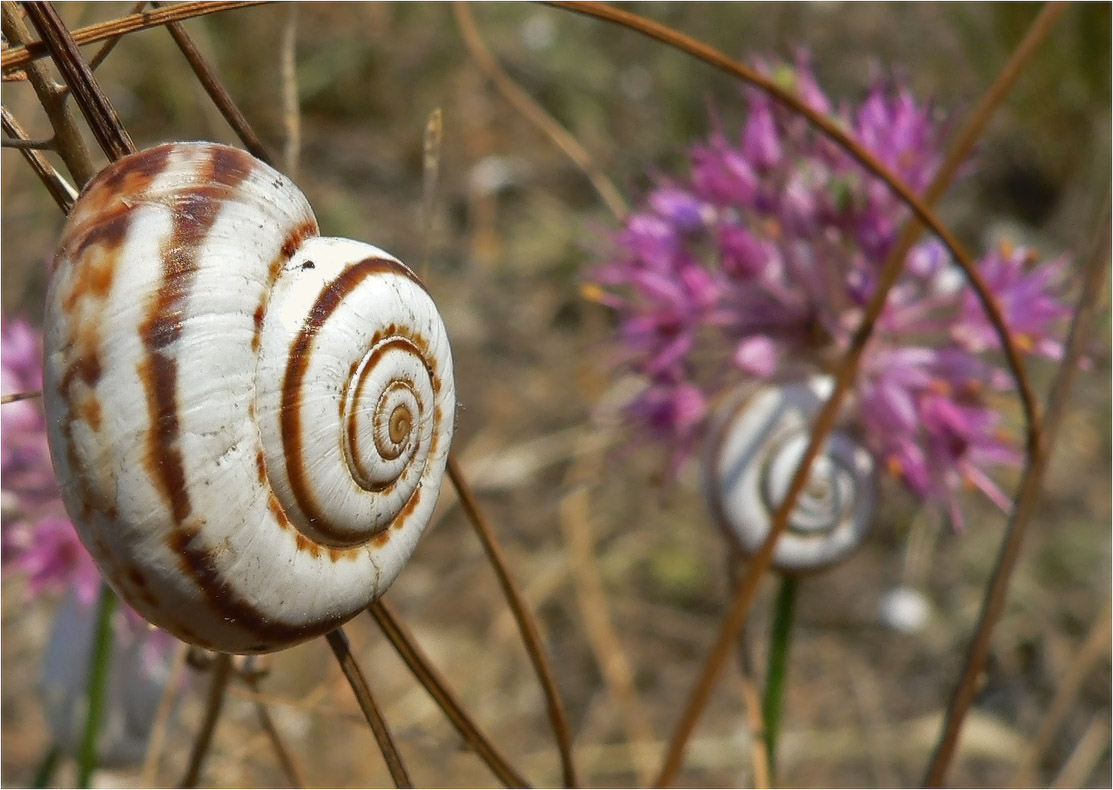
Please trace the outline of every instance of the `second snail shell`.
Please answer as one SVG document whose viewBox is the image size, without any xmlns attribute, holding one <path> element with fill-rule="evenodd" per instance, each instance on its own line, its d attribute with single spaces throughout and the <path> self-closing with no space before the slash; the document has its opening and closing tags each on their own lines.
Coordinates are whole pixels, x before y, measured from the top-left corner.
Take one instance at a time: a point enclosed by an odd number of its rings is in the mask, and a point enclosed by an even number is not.
<svg viewBox="0 0 1113 790">
<path fill-rule="evenodd" d="M 770 532 L 773 515 L 782 502 L 809 441 L 812 424 L 834 387 L 831 377 L 817 374 L 793 381 L 773 382 L 743 387 L 734 399 L 727 402 L 713 421 L 703 465 L 705 495 L 716 520 L 745 556 L 752 556 L 760 549 Z M 878 497 L 877 469 L 871 454 L 845 424 L 836 427 L 826 439 L 812 465 L 807 482 L 775 547 L 771 566 L 784 573 L 801 573 L 823 569 L 840 561 L 863 542 L 875 516 Z"/>
<path fill-rule="evenodd" d="M 443 323 L 421 281 L 393 256 L 363 242 L 321 237 L 308 201 L 286 177 L 240 150 L 208 143 L 171 143 L 142 151 L 110 165 L 85 188 L 69 216 L 53 264 L 44 329 L 44 395 L 51 452 L 68 511 L 83 541 L 112 586 L 144 617 L 191 643 L 226 652 L 255 653 L 278 649 L 329 631 L 360 611 L 389 587 L 414 549 L 438 497 L 453 430 L 455 401 L 451 354 Z"/>
</svg>

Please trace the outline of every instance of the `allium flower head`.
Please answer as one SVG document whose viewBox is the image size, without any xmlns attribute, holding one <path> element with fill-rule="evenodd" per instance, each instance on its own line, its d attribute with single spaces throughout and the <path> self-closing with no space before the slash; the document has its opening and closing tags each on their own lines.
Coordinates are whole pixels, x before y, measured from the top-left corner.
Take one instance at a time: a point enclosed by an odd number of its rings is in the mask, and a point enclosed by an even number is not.
<svg viewBox="0 0 1113 790">
<path fill-rule="evenodd" d="M 616 311 L 621 345 L 619 363 L 644 377 L 646 388 L 626 407 L 630 419 L 670 445 L 672 467 L 691 454 L 705 428 L 709 405 L 741 381 L 774 377 L 841 357 L 859 323 L 885 258 L 909 212 L 889 188 L 800 118 L 756 91 L 747 92 L 748 118 L 739 133 L 730 136 L 716 124 L 708 140 L 691 147 L 689 175 L 659 184 L 615 236 L 607 261 L 592 271 L 590 293 Z M 1004 508 L 1009 502 L 989 477 L 991 467 L 1020 459 L 986 393 L 1012 387 L 1004 370 L 984 352 L 996 351 L 999 341 L 974 294 L 940 242 L 929 238 L 913 248 L 863 357 L 851 405 L 868 443 L 883 467 L 918 497 L 945 506 L 956 526 L 962 525 L 956 495 L 963 486 L 975 486 Z M 834 104 L 820 89 L 805 55 L 793 64 L 766 69 L 813 108 L 830 115 L 916 192 L 924 191 L 942 159 L 944 134 L 934 108 L 918 102 L 898 80 L 878 80 L 858 107 Z M 1055 335 L 1068 312 L 1059 294 L 1065 259 L 1039 265 L 1031 251 L 1019 247 L 992 250 L 976 264 L 1002 307 L 1010 330 L 1023 350 L 1054 359 L 1062 350 Z"/>
</svg>

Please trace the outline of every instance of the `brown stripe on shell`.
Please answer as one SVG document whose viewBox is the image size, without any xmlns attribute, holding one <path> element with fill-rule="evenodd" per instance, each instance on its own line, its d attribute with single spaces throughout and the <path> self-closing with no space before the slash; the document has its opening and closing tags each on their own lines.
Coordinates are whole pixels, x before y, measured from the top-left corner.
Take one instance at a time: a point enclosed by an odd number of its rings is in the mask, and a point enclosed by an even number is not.
<svg viewBox="0 0 1113 790">
<path fill-rule="evenodd" d="M 149 424 L 145 464 L 150 476 L 162 493 L 176 523 L 181 524 L 192 511 L 179 442 L 180 434 L 176 351 L 170 347 L 180 339 L 185 322 L 201 249 L 226 200 L 235 198 L 237 186 L 256 168 L 255 160 L 244 152 L 223 146 L 207 149 L 208 159 L 197 164 L 197 179 L 173 193 L 172 230 L 161 249 L 163 272 L 162 282 L 148 304 L 146 317 L 138 328 L 147 354 L 137 366 L 146 394 Z"/>
<path fill-rule="evenodd" d="M 177 556 L 181 570 L 193 580 L 222 619 L 230 621 L 260 641 L 245 648 L 250 652 L 260 652 L 275 644 L 292 644 L 331 630 L 349 619 L 351 613 L 336 614 L 322 620 L 300 624 L 286 623 L 273 618 L 235 593 L 224 579 L 216 559 L 220 549 L 205 548 L 200 528 L 179 528 L 174 534 L 171 547 Z"/>
<path fill-rule="evenodd" d="M 353 265 L 356 267 L 366 268 L 368 273 L 379 274 L 385 273 L 401 275 L 412 281 L 428 294 L 428 290 L 422 280 L 411 270 L 399 261 L 385 258 L 367 258 Z"/>
<path fill-rule="evenodd" d="M 178 147 L 174 144 L 164 144 L 124 158 L 108 166 L 94 177 L 83 189 L 67 222 L 63 240 L 63 251 L 70 238 L 79 242 L 86 234 L 97 233 L 106 219 L 119 214 L 129 215 L 134 206 L 133 200 L 148 193 L 152 182 L 166 170 L 170 155 Z M 83 253 L 80 248 L 72 253 L 66 252 L 75 258 Z"/>
<path fill-rule="evenodd" d="M 307 370 L 314 340 L 326 322 L 353 290 L 368 277 L 386 274 L 402 274 L 424 288 L 419 279 L 404 266 L 390 259 L 369 258 L 352 265 L 324 287 L 311 309 L 304 325 L 290 348 L 288 364 L 284 378 L 280 420 L 283 445 L 291 491 L 304 514 L 313 521 L 315 528 L 323 533 L 329 533 L 331 525 L 318 505 L 310 484 L 311 472 L 306 468 L 301 439 L 301 389 Z M 421 349 L 423 361 L 427 355 L 427 343 L 420 335 L 408 336 L 409 341 Z M 435 387 L 439 381 L 426 362 L 426 367 Z M 381 339 L 379 332 L 372 339 L 372 346 Z M 398 327 L 391 325 L 386 331 L 398 331 Z"/>
</svg>

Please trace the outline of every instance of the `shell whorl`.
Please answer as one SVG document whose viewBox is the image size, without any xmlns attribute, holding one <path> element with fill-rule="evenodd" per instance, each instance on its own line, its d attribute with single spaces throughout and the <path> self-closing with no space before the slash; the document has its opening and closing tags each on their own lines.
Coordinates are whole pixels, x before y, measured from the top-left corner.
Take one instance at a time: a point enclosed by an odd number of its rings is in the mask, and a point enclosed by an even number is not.
<svg viewBox="0 0 1113 790">
<path fill-rule="evenodd" d="M 321 236 L 306 199 L 286 177 L 240 150 L 207 143 L 171 143 L 117 161 L 89 183 L 69 215 L 54 262 L 45 318 L 44 389 L 51 451 L 68 512 L 109 583 L 142 615 L 187 641 L 226 652 L 265 652 L 303 641 L 343 623 L 386 590 L 411 554 L 436 502 L 453 429 L 455 402 L 451 355 L 443 323 L 419 279 L 398 260 L 369 244 Z"/>
<path fill-rule="evenodd" d="M 705 496 L 717 521 L 746 557 L 756 553 L 768 537 L 775 509 L 783 502 L 793 476 L 809 442 L 809 430 L 833 387 L 832 378 L 815 374 L 803 380 L 746 387 L 714 418 L 703 466 Z M 876 465 L 870 452 L 850 433 L 837 426 L 829 435 L 812 465 L 809 479 L 789 517 L 789 523 L 776 546 L 771 566 L 785 573 L 795 573 L 819 570 L 839 562 L 862 542 L 874 518 L 878 498 Z"/>
</svg>

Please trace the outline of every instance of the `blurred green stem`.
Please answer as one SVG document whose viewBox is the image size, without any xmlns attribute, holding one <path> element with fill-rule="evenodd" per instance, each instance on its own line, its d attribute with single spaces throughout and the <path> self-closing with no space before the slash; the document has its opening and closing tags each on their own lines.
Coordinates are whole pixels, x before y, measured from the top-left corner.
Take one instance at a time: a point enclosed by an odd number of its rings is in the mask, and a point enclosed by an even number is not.
<svg viewBox="0 0 1113 790">
<path fill-rule="evenodd" d="M 787 675 L 789 648 L 797 596 L 798 580 L 786 574 L 782 579 L 774 605 L 774 616 L 770 638 L 768 668 L 762 708 L 765 730 L 765 738 L 771 786 L 777 786 L 776 758 L 776 745 L 778 737 Z"/>
<path fill-rule="evenodd" d="M 90 787 L 91 777 L 97 763 L 97 742 L 105 704 L 112 648 L 113 634 L 112 624 L 115 607 L 115 595 L 107 585 L 102 582 L 98 598 L 94 637 L 90 655 L 87 696 L 88 703 L 85 727 L 78 756 L 78 773 L 77 784 L 81 789 Z"/>
<path fill-rule="evenodd" d="M 36 771 L 31 787 L 36 788 L 45 788 L 57 785 L 53 778 L 61 756 L 61 749 L 55 742 L 49 749 L 43 757 Z"/>
</svg>

